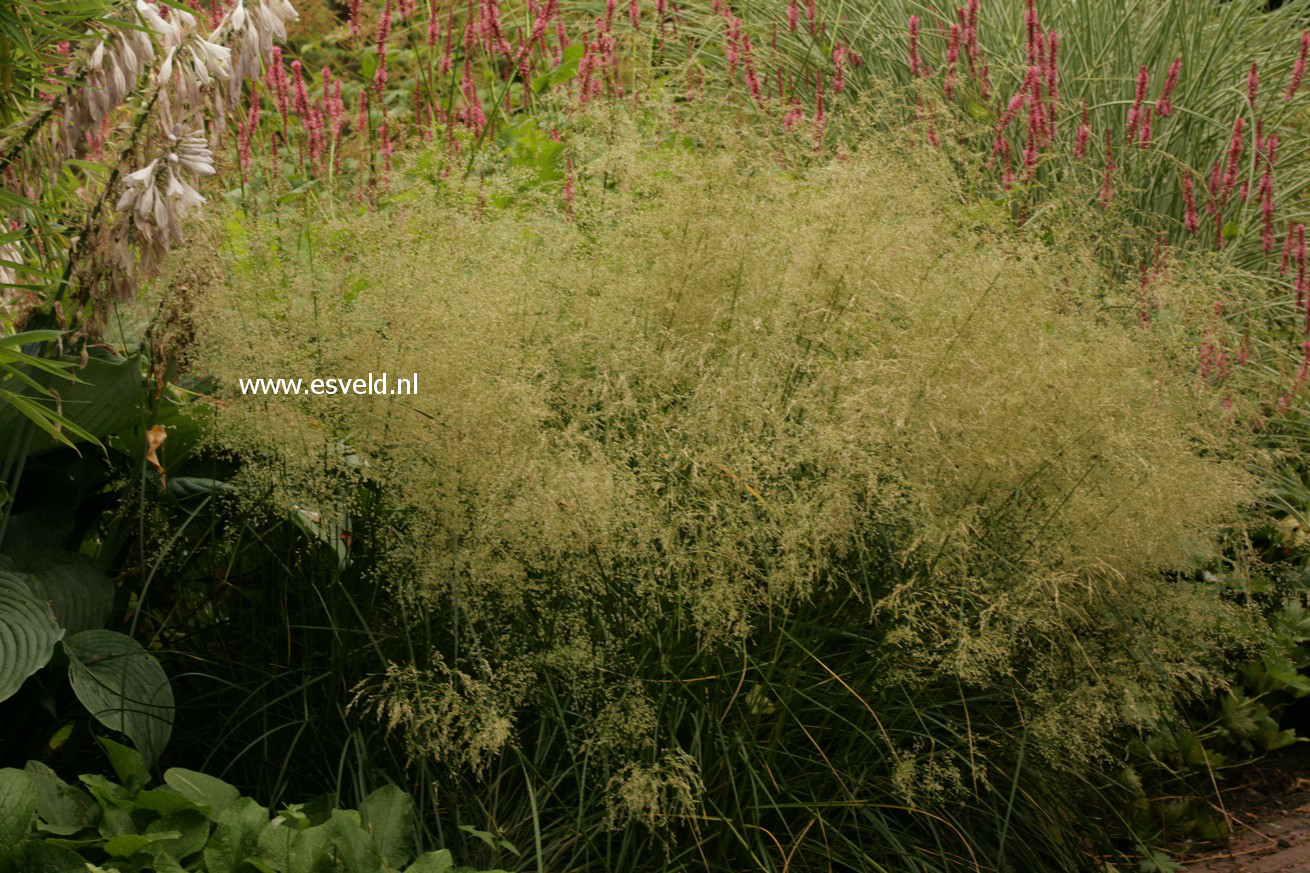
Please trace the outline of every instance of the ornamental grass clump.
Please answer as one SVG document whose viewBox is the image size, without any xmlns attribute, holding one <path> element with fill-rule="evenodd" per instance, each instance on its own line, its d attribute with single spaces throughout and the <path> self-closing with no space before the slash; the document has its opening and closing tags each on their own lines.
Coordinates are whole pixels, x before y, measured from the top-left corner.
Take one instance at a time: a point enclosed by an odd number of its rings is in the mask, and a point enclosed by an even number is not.
<svg viewBox="0 0 1310 873">
<path fill-rule="evenodd" d="M 689 129 L 668 137 L 619 138 L 580 180 L 569 214 L 547 206 L 495 209 L 494 183 L 411 187 L 389 211 L 341 214 L 295 227 L 229 225 L 225 276 L 198 301 L 193 364 L 218 379 L 213 441 L 242 459 L 247 500 L 375 535 L 376 580 L 391 593 L 392 612 L 376 619 L 393 666 L 359 684 L 355 717 L 381 720 L 435 784 L 441 815 L 503 835 L 548 869 L 1000 869 L 1068 869 L 1117 824 L 1109 781 L 1122 738 L 1172 716 L 1180 702 L 1220 685 L 1224 660 L 1254 643 L 1245 613 L 1193 578 L 1253 494 L 1245 463 L 1240 366 L 1221 384 L 1196 372 L 1199 335 L 1215 350 L 1241 345 L 1211 309 L 1222 288 L 1210 266 L 1180 260 L 1151 280 L 1151 318 L 1138 318 L 1139 287 L 1112 284 L 1087 252 L 1029 246 L 992 205 L 963 202 L 937 153 L 900 157 L 873 144 L 838 161 L 761 161 L 757 150 Z M 241 377 L 359 377 L 418 373 L 417 396 L 252 396 L 235 389 Z"/>
</svg>

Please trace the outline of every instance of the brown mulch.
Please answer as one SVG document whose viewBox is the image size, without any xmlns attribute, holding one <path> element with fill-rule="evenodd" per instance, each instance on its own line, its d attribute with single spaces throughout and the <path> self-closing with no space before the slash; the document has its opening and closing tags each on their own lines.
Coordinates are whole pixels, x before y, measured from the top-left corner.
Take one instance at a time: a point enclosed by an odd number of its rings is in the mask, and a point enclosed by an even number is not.
<svg viewBox="0 0 1310 873">
<path fill-rule="evenodd" d="M 1234 785 L 1222 790 L 1223 807 L 1230 823 L 1231 837 L 1227 845 L 1209 843 L 1174 847 L 1187 873 L 1310 873 L 1310 744 L 1298 744 L 1246 769 Z"/>
</svg>

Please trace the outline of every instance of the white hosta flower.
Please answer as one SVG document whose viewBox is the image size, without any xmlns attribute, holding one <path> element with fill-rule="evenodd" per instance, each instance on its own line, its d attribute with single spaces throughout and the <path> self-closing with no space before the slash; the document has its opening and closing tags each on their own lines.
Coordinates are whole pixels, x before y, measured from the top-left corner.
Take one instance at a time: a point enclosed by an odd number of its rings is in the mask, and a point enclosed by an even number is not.
<svg viewBox="0 0 1310 873">
<path fill-rule="evenodd" d="M 179 140 L 170 158 L 176 157 L 178 164 L 196 175 L 206 176 L 215 174 L 213 154 L 203 131 L 198 129 L 188 133 Z"/>
<path fill-rule="evenodd" d="M 154 48 L 149 36 L 140 30 L 123 30 L 107 41 L 97 43 L 87 61 L 86 86 L 78 91 L 69 104 L 65 114 L 65 123 L 67 128 L 66 145 L 70 153 L 80 147 L 85 133 L 100 123 L 106 115 L 119 105 L 136 85 L 147 64 L 154 58 Z"/>
<path fill-rule="evenodd" d="M 168 181 L 165 194 L 176 203 L 181 214 L 186 214 L 192 208 L 206 202 L 204 197 L 193 188 L 183 181 L 170 169 L 168 173 Z"/>
<path fill-rule="evenodd" d="M 168 83 L 172 77 L 173 63 L 176 48 L 170 48 L 158 72 L 157 80 L 160 85 L 164 85 Z"/>
<path fill-rule="evenodd" d="M 209 77 L 226 80 L 232 77 L 231 58 L 232 52 L 230 48 L 213 43 L 197 36 L 190 44 L 190 50 L 193 56 L 197 73 L 209 85 Z"/>
<path fill-rule="evenodd" d="M 157 34 L 164 48 L 176 48 L 182 44 L 189 32 L 195 29 L 196 22 L 194 15 L 175 7 L 169 7 L 169 17 L 167 21 L 154 6 L 142 0 L 137 0 L 136 9 L 147 26 Z"/>
</svg>

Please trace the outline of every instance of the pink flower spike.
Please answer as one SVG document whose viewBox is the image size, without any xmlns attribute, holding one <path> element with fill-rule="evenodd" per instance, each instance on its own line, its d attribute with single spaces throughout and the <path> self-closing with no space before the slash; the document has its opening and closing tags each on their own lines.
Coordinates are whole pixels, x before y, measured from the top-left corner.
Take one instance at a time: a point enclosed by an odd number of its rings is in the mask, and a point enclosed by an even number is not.
<svg viewBox="0 0 1310 873">
<path fill-rule="evenodd" d="M 1259 83 L 1258 63 L 1253 61 L 1248 74 L 1247 87 L 1248 100 L 1252 106 L 1256 106 Z"/>
<path fill-rule="evenodd" d="M 1226 202 L 1236 186 L 1240 168 L 1240 159 L 1244 146 L 1244 132 L 1246 122 L 1244 118 L 1238 118 L 1235 123 L 1227 154 L 1227 163 L 1220 197 L 1221 201 Z"/>
<path fill-rule="evenodd" d="M 1049 33 L 1048 42 L 1049 50 L 1046 69 L 1046 86 L 1048 99 L 1052 106 L 1058 104 L 1059 94 L 1058 50 L 1059 46 L 1057 32 L 1052 29 Z"/>
<path fill-rule="evenodd" d="M 1137 76 L 1135 98 L 1129 113 L 1126 139 L 1130 144 L 1136 140 L 1142 118 L 1141 112 L 1149 82 L 1149 74 L 1146 65 L 1142 65 Z"/>
<path fill-rule="evenodd" d="M 799 21 L 799 4 L 798 0 L 789 0 L 788 13 L 788 25 L 790 32 L 795 33 L 798 31 Z"/>
<path fill-rule="evenodd" d="M 1284 97 L 1285 101 L 1291 101 L 1297 92 L 1304 77 L 1308 52 L 1310 52 L 1310 31 L 1303 31 L 1301 37 L 1299 55 L 1294 65 L 1292 77 L 1289 87 Z"/>
<path fill-rule="evenodd" d="M 1173 107 L 1171 96 L 1178 83 L 1182 62 L 1180 57 L 1174 59 L 1171 63 L 1161 95 L 1156 104 L 1156 114 L 1160 117 L 1167 117 L 1172 114 Z"/>
<path fill-rule="evenodd" d="M 1081 159 L 1085 157 L 1090 137 L 1089 115 L 1086 102 L 1084 99 L 1082 109 L 1082 115 L 1076 137 L 1074 153 L 1076 158 Z"/>
<path fill-rule="evenodd" d="M 909 20 L 909 62 L 911 73 L 914 76 L 926 75 L 919 55 L 919 34 L 920 20 L 917 15 L 912 15 Z"/>
<path fill-rule="evenodd" d="M 1188 233 L 1194 237 L 1199 233 L 1199 222 L 1195 199 L 1193 182 L 1190 174 L 1185 174 L 1183 178 L 1183 187 L 1185 211 L 1185 226 Z"/>
</svg>

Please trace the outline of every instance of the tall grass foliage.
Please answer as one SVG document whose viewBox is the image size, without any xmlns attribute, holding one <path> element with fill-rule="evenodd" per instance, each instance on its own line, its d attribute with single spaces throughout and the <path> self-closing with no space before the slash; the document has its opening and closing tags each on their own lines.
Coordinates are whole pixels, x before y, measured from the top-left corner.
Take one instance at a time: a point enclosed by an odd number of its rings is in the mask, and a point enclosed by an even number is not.
<svg viewBox="0 0 1310 873">
<path fill-rule="evenodd" d="M 965 199 L 939 155 L 898 156 L 875 142 L 841 160 L 760 162 L 757 146 L 675 123 L 669 130 L 617 136 L 567 211 L 521 198 L 501 209 L 492 185 L 415 184 L 385 212 L 332 214 L 314 225 L 229 224 L 222 279 L 196 294 L 193 366 L 215 377 L 214 445 L 245 461 L 238 481 L 250 510 L 300 513 L 368 561 L 366 577 L 390 594 L 361 615 L 373 645 L 357 675 L 352 718 L 384 727 L 406 755 L 439 829 L 480 829 L 505 864 L 540 870 L 881 870 L 1074 869 L 1128 826 L 1112 785 L 1121 739 L 1172 717 L 1177 705 L 1222 684 L 1225 659 L 1258 641 L 1247 615 L 1192 578 L 1254 494 L 1239 420 L 1252 410 L 1195 372 L 1195 333 L 1226 330 L 1213 316 L 1214 266 L 1180 261 L 1155 286 L 1159 317 L 1138 319 L 1136 283 L 1121 287 L 1076 246 L 1057 252 L 1023 242 L 996 207 Z M 418 372 L 418 396 L 242 396 L 237 378 Z"/>
</svg>

